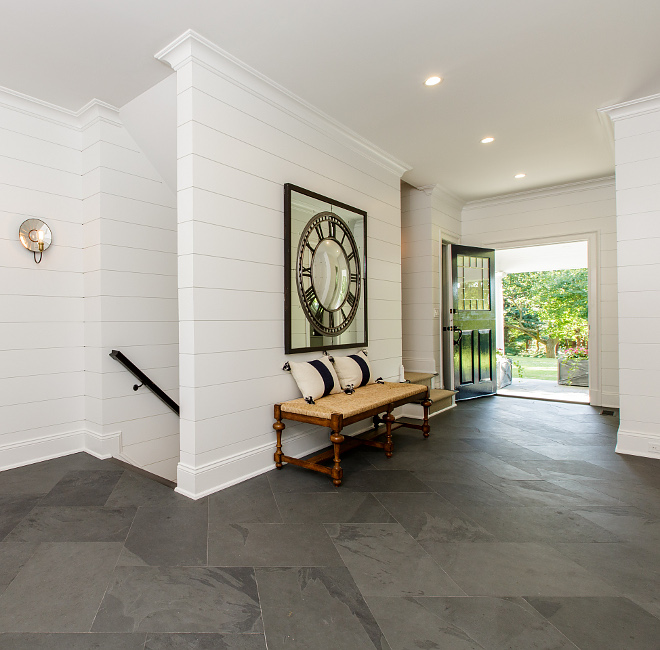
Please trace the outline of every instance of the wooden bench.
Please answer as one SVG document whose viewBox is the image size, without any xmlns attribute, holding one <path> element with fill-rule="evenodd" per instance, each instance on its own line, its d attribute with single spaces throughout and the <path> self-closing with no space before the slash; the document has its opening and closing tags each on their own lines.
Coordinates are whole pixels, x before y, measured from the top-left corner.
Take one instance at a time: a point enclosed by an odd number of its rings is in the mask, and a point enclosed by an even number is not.
<svg viewBox="0 0 660 650">
<path fill-rule="evenodd" d="M 429 437 L 430 428 L 428 420 L 430 403 L 428 386 L 404 383 L 387 383 L 381 384 L 372 384 L 356 389 L 353 394 L 338 393 L 316 400 L 316 404 L 309 404 L 302 398 L 274 405 L 274 416 L 276 421 L 273 425 L 277 435 L 277 445 L 274 458 L 277 469 L 281 469 L 284 462 L 330 475 L 336 487 L 342 483 L 341 453 L 359 445 L 367 445 L 384 449 L 386 457 L 391 458 L 393 451 L 392 431 L 404 427 L 421 430 L 425 438 Z M 319 425 L 331 429 L 330 440 L 334 448 L 322 452 L 310 459 L 304 460 L 284 455 L 282 451 L 282 431 L 286 428 L 282 420 L 289 420 Z M 395 417 L 391 412 L 397 407 L 407 403 L 420 401 L 424 409 L 423 424 L 394 423 Z M 344 427 L 368 418 L 374 418 L 374 429 L 358 436 L 344 436 L 341 432 Z M 331 468 L 320 463 L 331 458 L 335 461 Z M 385 431 L 379 430 L 380 421 L 385 422 Z M 373 440 L 384 434 L 385 442 Z M 381 421 L 380 413 L 385 413 Z"/>
</svg>

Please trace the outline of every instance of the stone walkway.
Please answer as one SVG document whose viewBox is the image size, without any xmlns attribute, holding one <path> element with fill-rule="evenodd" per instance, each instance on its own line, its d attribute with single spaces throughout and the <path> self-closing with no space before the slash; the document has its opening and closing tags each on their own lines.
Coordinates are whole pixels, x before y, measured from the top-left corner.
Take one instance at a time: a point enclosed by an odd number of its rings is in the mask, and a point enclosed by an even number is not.
<svg viewBox="0 0 660 650">
<path fill-rule="evenodd" d="M 514 378 L 512 384 L 504 388 L 498 390 L 498 395 L 513 397 L 567 402 L 589 404 L 589 388 L 585 387 L 559 385 L 556 381 L 533 379 L 520 379 Z"/>
</svg>

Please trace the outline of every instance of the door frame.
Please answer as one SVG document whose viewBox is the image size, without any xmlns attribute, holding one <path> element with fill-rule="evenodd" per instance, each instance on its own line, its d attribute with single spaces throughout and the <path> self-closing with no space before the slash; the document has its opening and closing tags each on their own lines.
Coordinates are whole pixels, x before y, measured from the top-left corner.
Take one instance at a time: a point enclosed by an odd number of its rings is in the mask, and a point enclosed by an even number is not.
<svg viewBox="0 0 660 650">
<path fill-rule="evenodd" d="M 522 248 L 529 248 L 537 246 L 587 241 L 588 247 L 588 314 L 589 336 L 589 403 L 598 406 L 602 405 L 602 389 L 600 355 L 601 355 L 600 326 L 601 309 L 600 304 L 599 260 L 600 240 L 599 233 L 594 231 L 582 233 L 500 241 L 479 241 L 476 245 L 496 250 Z M 461 241 L 461 245 L 473 245 L 468 243 Z"/>
</svg>

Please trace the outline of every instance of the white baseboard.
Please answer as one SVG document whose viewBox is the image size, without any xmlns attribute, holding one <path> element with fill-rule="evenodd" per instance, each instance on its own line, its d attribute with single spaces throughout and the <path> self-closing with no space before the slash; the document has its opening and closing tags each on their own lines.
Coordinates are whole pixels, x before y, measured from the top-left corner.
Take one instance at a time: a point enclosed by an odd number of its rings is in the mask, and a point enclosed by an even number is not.
<svg viewBox="0 0 660 650">
<path fill-rule="evenodd" d="M 86 432 L 80 429 L 68 432 L 60 433 L 26 440 L 16 443 L 7 444 L 0 446 L 0 455 L 1 460 L 0 471 L 7 470 L 56 458 L 79 452 L 85 451 L 84 438 Z"/>
<path fill-rule="evenodd" d="M 85 445 L 84 451 L 100 459 L 107 459 L 112 457 L 121 458 L 121 432 L 115 432 L 108 434 L 101 434 L 87 430 L 85 433 L 84 439 Z"/>
<path fill-rule="evenodd" d="M 177 467 L 177 485 L 175 491 L 185 496 L 196 500 L 274 469 L 275 436 L 273 441 L 235 455 L 195 468 L 180 462 Z M 306 431 L 297 435 L 283 436 L 283 449 L 285 455 L 300 458 L 330 446 L 328 428 L 316 427 L 313 431 Z M 367 431 L 373 427 L 360 423 L 344 429 L 344 433 L 354 435 Z"/>
<path fill-rule="evenodd" d="M 100 459 L 105 459 L 118 456 L 120 436 L 119 432 L 108 435 L 103 435 L 87 430 L 75 430 L 67 432 L 25 440 L 20 442 L 0 446 L 1 471 L 33 464 L 76 453 L 85 452 Z"/>
<path fill-rule="evenodd" d="M 660 435 L 656 436 L 630 431 L 623 430 L 620 428 L 617 435 L 617 445 L 615 451 L 620 454 L 632 455 L 660 459 Z"/>
</svg>

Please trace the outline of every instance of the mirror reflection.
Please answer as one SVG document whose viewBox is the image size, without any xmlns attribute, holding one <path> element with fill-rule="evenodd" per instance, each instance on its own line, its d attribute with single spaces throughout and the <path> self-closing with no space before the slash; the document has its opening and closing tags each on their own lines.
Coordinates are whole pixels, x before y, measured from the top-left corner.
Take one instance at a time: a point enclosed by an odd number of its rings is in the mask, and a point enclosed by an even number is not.
<svg viewBox="0 0 660 650">
<path fill-rule="evenodd" d="M 345 253 L 336 240 L 326 238 L 321 241 L 316 249 L 312 264 L 312 278 L 319 303 L 326 309 L 330 311 L 337 311 L 345 301 L 348 294 L 348 286 L 349 264 Z"/>
</svg>

